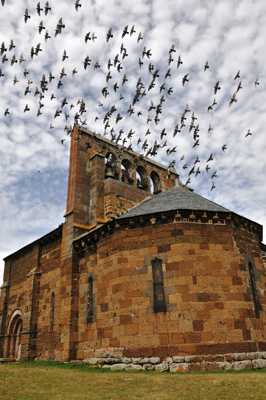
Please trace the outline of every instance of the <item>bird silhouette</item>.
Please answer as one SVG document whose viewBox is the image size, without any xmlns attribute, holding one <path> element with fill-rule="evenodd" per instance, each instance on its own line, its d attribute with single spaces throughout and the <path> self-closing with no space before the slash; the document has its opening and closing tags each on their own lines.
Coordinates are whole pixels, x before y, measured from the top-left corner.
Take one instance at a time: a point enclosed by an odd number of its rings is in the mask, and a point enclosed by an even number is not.
<svg viewBox="0 0 266 400">
<path fill-rule="evenodd" d="M 52 10 L 50 6 L 48 0 L 45 4 L 44 12 L 45 10 L 45 16 L 47 16 L 50 10 L 51 11 Z"/>
<path fill-rule="evenodd" d="M 177 68 L 179 68 L 183 63 L 182 58 L 181 60 L 181 56 L 179 56 L 178 59 L 177 64 Z"/>
<path fill-rule="evenodd" d="M 208 61 L 207 61 L 204 66 L 204 71 L 205 71 L 210 68 L 209 63 L 208 65 Z"/>
<path fill-rule="evenodd" d="M 229 104 L 230 107 L 234 102 L 237 102 L 236 93 L 237 92 L 233 93 L 233 94 L 230 99 Z"/>
<path fill-rule="evenodd" d="M 75 3 L 75 10 L 78 11 L 78 9 L 82 7 L 82 3 L 81 5 L 80 0 L 76 0 Z"/>
<path fill-rule="evenodd" d="M 43 8 L 41 8 L 40 2 L 38 2 L 36 8 L 37 13 L 40 17 L 42 10 L 43 12 Z"/>
<path fill-rule="evenodd" d="M 239 70 L 234 77 L 234 80 L 239 79 L 240 79 L 240 70 Z"/>
<path fill-rule="evenodd" d="M 246 137 L 253 135 L 252 134 L 251 130 L 249 128 L 248 131 L 245 136 Z"/>
<path fill-rule="evenodd" d="M 109 29 L 106 36 L 106 40 L 108 43 L 110 39 L 114 37 L 113 33 L 112 32 L 112 28 L 109 28 Z"/>
<path fill-rule="evenodd" d="M 27 22 L 31 17 L 29 14 L 28 10 L 26 7 L 24 15 L 24 20 L 26 24 Z"/>
<path fill-rule="evenodd" d="M 216 95 L 219 89 L 220 90 L 221 90 L 220 81 L 217 81 L 214 87 L 214 94 Z"/>
<path fill-rule="evenodd" d="M 182 85 L 184 86 L 186 82 L 189 82 L 189 75 L 187 72 L 187 75 L 186 73 L 182 79 Z"/>
</svg>

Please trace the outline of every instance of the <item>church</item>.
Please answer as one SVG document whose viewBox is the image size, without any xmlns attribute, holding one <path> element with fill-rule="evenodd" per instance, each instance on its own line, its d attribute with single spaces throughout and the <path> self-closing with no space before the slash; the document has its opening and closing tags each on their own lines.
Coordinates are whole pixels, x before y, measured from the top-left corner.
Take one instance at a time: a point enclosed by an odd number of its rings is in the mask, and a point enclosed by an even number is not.
<svg viewBox="0 0 266 400">
<path fill-rule="evenodd" d="M 109 359 L 121 360 L 146 358 L 156 360 L 201 358 L 216 360 L 224 356 L 245 360 L 250 353 L 256 358 L 266 350 L 266 246 L 262 244 L 262 226 L 201 196 L 182 184 L 176 172 L 154 161 L 113 143 L 103 137 L 76 125 L 72 130 L 66 210 L 63 223 L 52 231 L 5 258 L 4 280 L 0 297 L 0 358 L 10 360 L 40 359 L 66 361 L 95 359 L 108 355 Z"/>
</svg>

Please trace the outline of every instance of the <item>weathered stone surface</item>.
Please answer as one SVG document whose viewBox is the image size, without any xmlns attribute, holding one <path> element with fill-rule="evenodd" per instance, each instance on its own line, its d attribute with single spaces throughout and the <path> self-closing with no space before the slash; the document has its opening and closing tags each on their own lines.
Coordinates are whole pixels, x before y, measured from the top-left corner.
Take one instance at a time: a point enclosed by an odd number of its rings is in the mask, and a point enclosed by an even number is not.
<svg viewBox="0 0 266 400">
<path fill-rule="evenodd" d="M 172 359 L 174 363 L 184 363 L 185 361 L 185 356 L 173 356 Z"/>
<path fill-rule="evenodd" d="M 149 364 L 150 362 L 150 358 L 148 357 L 143 357 L 145 358 L 141 358 L 139 363 L 142 364 Z"/>
<path fill-rule="evenodd" d="M 189 370 L 189 364 L 187 363 L 175 363 L 171 365 L 170 365 L 169 369 L 171 373 L 176 372 L 188 372 Z"/>
<path fill-rule="evenodd" d="M 143 366 L 136 364 L 125 364 L 125 369 L 126 371 L 135 370 L 143 370 Z"/>
<path fill-rule="evenodd" d="M 160 363 L 160 357 L 150 357 L 149 362 L 152 364 L 156 364 Z"/>
<path fill-rule="evenodd" d="M 235 370 L 240 370 L 252 368 L 252 364 L 251 360 L 244 360 L 242 361 L 237 361 L 232 363 L 232 368 Z"/>
<path fill-rule="evenodd" d="M 171 363 L 173 363 L 174 359 L 173 361 L 173 357 L 166 357 L 166 359 L 164 361 L 170 364 Z"/>
<path fill-rule="evenodd" d="M 266 359 L 253 359 L 252 362 L 252 367 L 256 369 L 266 368 Z"/>
<path fill-rule="evenodd" d="M 131 359 L 131 363 L 134 364 L 140 364 L 142 362 L 142 358 L 140 357 L 132 357 Z"/>
<path fill-rule="evenodd" d="M 148 364 L 143 364 L 143 369 L 149 371 L 155 370 L 155 365 L 147 363 Z"/>
<path fill-rule="evenodd" d="M 165 372 L 169 370 L 169 364 L 167 362 L 163 362 L 159 364 L 158 363 L 155 367 L 155 371 L 156 370 L 160 372 Z"/>
<path fill-rule="evenodd" d="M 246 358 L 244 359 L 249 360 L 254 360 L 258 358 L 259 358 L 259 353 L 257 352 L 254 352 L 250 353 L 246 353 Z"/>
<path fill-rule="evenodd" d="M 87 364 L 92 365 L 102 364 L 101 360 L 103 359 L 98 358 L 94 357 L 96 358 L 89 358 L 82 361 Z"/>
<path fill-rule="evenodd" d="M 237 361 L 241 361 L 246 360 L 248 359 L 247 354 L 248 353 L 234 353 L 233 355 L 232 353 L 233 360 Z"/>
<path fill-rule="evenodd" d="M 110 370 L 115 371 L 125 370 L 128 366 L 129 365 L 125 364 L 120 363 L 120 364 L 107 365 L 104 367 L 110 368 Z"/>
<path fill-rule="evenodd" d="M 121 360 L 122 363 L 126 364 L 130 364 L 132 362 L 132 358 L 126 357 L 122 357 Z"/>
</svg>

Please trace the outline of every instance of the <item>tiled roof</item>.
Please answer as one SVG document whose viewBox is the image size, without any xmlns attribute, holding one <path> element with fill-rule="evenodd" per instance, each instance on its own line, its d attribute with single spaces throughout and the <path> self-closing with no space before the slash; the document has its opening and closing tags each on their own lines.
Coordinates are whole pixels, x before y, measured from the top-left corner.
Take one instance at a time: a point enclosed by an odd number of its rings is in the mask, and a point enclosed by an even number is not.
<svg viewBox="0 0 266 400">
<path fill-rule="evenodd" d="M 180 210 L 197 210 L 219 212 L 231 212 L 229 210 L 184 187 L 177 187 L 172 189 L 171 189 L 152 196 L 152 197 L 144 201 L 140 204 L 132 208 L 126 213 L 119 217 L 118 219 L 122 219 L 130 217 L 138 216 L 157 213 L 169 211 Z"/>
</svg>

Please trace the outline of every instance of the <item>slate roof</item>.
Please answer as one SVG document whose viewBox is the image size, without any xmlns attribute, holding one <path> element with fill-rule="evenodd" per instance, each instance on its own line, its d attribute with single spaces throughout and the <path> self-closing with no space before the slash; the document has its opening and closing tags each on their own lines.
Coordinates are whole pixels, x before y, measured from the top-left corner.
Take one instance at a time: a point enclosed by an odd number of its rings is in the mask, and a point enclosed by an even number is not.
<svg viewBox="0 0 266 400">
<path fill-rule="evenodd" d="M 159 193 L 144 201 L 140 204 L 132 208 L 126 213 L 119 217 L 118 219 L 123 219 L 131 217 L 157 213 L 178 210 L 197 210 L 219 212 L 231 212 L 231 211 L 215 203 L 192 191 L 185 187 L 175 187 L 175 188 Z"/>
</svg>

